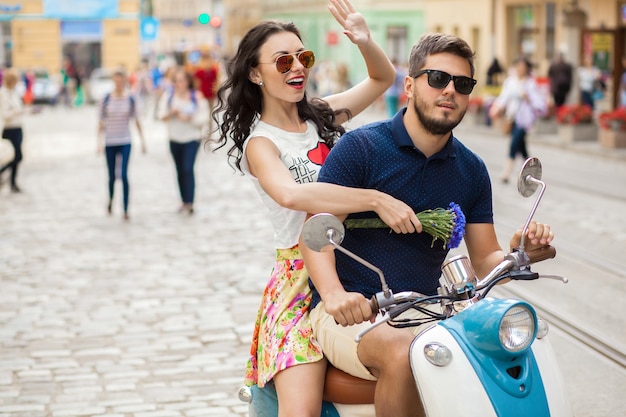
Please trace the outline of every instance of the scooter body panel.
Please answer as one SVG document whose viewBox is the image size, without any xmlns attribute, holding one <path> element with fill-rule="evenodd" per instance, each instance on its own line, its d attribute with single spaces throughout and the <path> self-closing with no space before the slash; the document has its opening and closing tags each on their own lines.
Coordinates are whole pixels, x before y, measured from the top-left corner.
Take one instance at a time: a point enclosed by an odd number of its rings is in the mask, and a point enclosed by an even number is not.
<svg viewBox="0 0 626 417">
<path fill-rule="evenodd" d="M 508 352 L 499 343 L 490 343 L 497 335 L 504 312 L 513 306 L 524 305 L 532 309 L 528 304 L 515 300 L 503 300 L 485 299 L 454 316 L 421 333 L 411 347 L 411 365 L 428 416 L 451 415 L 524 417 L 530 415 L 537 417 L 572 417 L 572 412 L 566 397 L 554 354 L 547 340 L 534 340 L 532 347 L 517 353 Z M 434 342 L 449 348 L 452 359 L 446 366 L 433 365 L 425 356 L 425 346 Z"/>
<path fill-rule="evenodd" d="M 489 398 L 465 354 L 450 332 L 442 326 L 436 325 L 422 333 L 415 339 L 411 347 L 410 360 L 415 380 L 418 387 L 427 416 L 447 416 L 482 417 L 498 417 L 494 411 Z M 452 360 L 447 366 L 439 367 L 429 362 L 424 355 L 424 347 L 431 342 L 436 342 L 449 348 L 452 355 Z"/>
<path fill-rule="evenodd" d="M 572 417 L 573 413 L 569 399 L 566 393 L 564 381 L 557 363 L 557 359 L 548 336 L 541 339 L 536 339 L 531 347 L 542 378 L 550 410 L 550 417 Z"/>
</svg>

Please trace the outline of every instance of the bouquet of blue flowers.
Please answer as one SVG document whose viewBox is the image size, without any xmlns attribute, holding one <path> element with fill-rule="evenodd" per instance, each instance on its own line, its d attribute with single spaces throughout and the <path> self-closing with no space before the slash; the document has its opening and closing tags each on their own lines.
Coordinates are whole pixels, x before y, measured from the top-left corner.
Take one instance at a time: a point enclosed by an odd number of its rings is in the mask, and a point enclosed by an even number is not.
<svg viewBox="0 0 626 417">
<path fill-rule="evenodd" d="M 431 248 L 438 238 L 443 242 L 443 248 L 453 249 L 459 246 L 465 233 L 465 216 L 458 204 L 451 202 L 448 208 L 440 208 L 425 210 L 415 214 L 422 225 L 422 230 L 433 237 Z M 369 228 L 390 228 L 379 218 L 366 218 L 364 219 L 347 219 L 345 223 L 346 229 Z"/>
</svg>

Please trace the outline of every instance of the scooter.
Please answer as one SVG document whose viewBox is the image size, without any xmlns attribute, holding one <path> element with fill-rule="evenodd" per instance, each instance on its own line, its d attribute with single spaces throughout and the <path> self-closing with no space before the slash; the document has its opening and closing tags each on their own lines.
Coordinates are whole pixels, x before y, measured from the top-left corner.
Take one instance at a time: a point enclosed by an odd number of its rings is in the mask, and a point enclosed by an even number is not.
<svg viewBox="0 0 626 417">
<path fill-rule="evenodd" d="M 370 330 L 381 325 L 403 327 L 433 323 L 415 337 L 410 350 L 410 362 L 415 381 L 427 416 L 508 417 L 573 417 L 572 411 L 548 336 L 549 328 L 527 301 L 493 298 L 487 296 L 495 285 L 510 280 L 527 281 L 545 278 L 567 282 L 566 278 L 554 275 L 541 275 L 531 270 L 530 264 L 555 257 L 557 251 L 551 246 L 526 253 L 524 236 L 547 186 L 541 181 L 542 167 L 538 158 L 530 158 L 524 163 L 517 182 L 518 192 L 526 198 L 540 190 L 524 227 L 520 246 L 514 250 L 483 279 L 477 279 L 468 256 L 462 255 L 452 257 L 443 264 L 438 295 L 428 296 L 413 292 L 393 293 L 387 286 L 382 271 L 340 245 L 346 232 L 343 224 L 331 214 L 317 214 L 305 223 L 302 234 L 305 245 L 318 252 L 329 245 L 375 271 L 381 279 L 382 290 L 371 298 L 372 311 L 380 313 L 378 320 L 356 337 L 357 342 Z M 322 417 L 375 417 L 373 405 L 375 382 L 361 380 L 329 366 L 326 379 Z M 249 403 L 249 417 L 276 417 L 278 410 L 277 395 L 270 384 L 262 389 L 243 387 L 239 393 L 240 400 Z M 400 314 L 411 308 L 421 309 L 435 303 L 440 304 L 441 312 L 419 320 L 396 320 Z"/>
</svg>

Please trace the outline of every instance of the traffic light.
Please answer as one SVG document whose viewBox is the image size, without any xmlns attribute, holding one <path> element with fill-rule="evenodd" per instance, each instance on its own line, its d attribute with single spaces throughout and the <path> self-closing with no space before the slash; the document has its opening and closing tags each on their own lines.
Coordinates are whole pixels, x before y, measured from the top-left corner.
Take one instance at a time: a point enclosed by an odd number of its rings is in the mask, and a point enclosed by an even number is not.
<svg viewBox="0 0 626 417">
<path fill-rule="evenodd" d="M 218 28 L 222 25 L 222 21 L 221 17 L 216 16 L 212 16 L 206 13 L 203 13 L 198 16 L 198 20 L 200 24 L 208 24 L 214 28 Z"/>
<path fill-rule="evenodd" d="M 203 13 L 199 15 L 198 18 L 199 23 L 204 25 L 205 24 L 209 23 L 211 19 L 211 16 L 206 13 Z"/>
</svg>

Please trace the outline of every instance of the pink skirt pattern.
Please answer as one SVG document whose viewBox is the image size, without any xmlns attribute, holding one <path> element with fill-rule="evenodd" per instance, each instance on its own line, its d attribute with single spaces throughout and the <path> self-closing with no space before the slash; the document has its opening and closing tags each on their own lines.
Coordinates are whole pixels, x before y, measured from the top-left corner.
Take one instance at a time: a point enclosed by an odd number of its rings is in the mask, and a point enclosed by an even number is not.
<svg viewBox="0 0 626 417">
<path fill-rule="evenodd" d="M 249 359 L 246 367 L 245 384 L 249 386 L 255 384 L 262 387 L 279 372 L 291 366 L 319 361 L 323 358 L 321 347 L 313 337 L 309 315 L 311 292 L 308 282 L 308 275 L 298 247 L 287 249 L 278 249 L 274 268 L 263 295 L 255 324 Z"/>
</svg>

